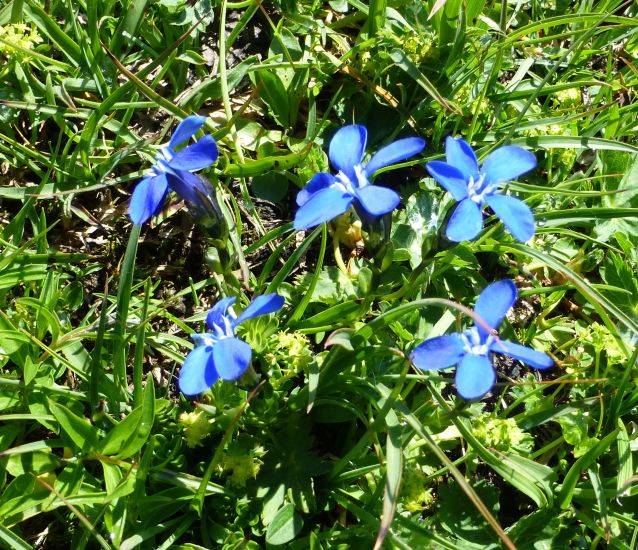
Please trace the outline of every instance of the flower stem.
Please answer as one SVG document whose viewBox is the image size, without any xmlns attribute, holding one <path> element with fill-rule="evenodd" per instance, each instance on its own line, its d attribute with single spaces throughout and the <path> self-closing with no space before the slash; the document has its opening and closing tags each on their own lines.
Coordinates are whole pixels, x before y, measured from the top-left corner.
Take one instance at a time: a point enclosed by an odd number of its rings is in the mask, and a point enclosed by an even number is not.
<svg viewBox="0 0 638 550">
<path fill-rule="evenodd" d="M 344 262 L 342 256 L 338 237 L 335 232 L 332 232 L 333 248 L 336 263 L 340 270 L 348 277 L 350 276 L 347 267 Z"/>
</svg>

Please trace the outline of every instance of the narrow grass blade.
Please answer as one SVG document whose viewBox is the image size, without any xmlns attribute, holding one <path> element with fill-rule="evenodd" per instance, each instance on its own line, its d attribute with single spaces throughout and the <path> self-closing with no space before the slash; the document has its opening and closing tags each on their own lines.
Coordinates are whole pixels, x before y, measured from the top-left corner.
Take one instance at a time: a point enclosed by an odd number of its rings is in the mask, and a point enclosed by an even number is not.
<svg viewBox="0 0 638 550">
<path fill-rule="evenodd" d="M 92 352 L 89 377 L 89 401 L 91 410 L 96 411 L 99 405 L 99 401 L 98 390 L 101 366 L 102 352 L 106 329 L 108 306 L 108 291 L 109 279 L 107 278 L 104 286 L 102 306 L 100 316 L 99 323 L 94 346 Z"/>
<path fill-rule="evenodd" d="M 313 275 L 308 288 L 299 303 L 297 307 L 291 316 L 288 322 L 289 324 L 294 323 L 300 320 L 308 305 L 309 304 L 319 279 L 323 265 L 327 242 L 327 228 L 326 224 L 322 224 L 322 238 L 320 248 Z"/>
<path fill-rule="evenodd" d="M 141 317 L 141 321 L 136 332 L 135 349 L 133 365 L 133 399 L 134 407 L 141 406 L 143 399 L 143 371 L 144 349 L 146 330 L 146 322 L 151 290 L 151 281 L 147 279 L 145 287 L 144 301 L 142 305 Z M 148 382 L 152 384 L 152 379 Z"/>
<path fill-rule="evenodd" d="M 121 397 L 127 395 L 128 391 L 127 375 L 126 368 L 127 348 L 126 329 L 137 249 L 141 229 L 140 225 L 133 225 L 131 231 L 124 258 L 120 271 L 117 299 L 116 322 L 113 335 L 114 339 L 113 360 L 115 380 Z"/>
<path fill-rule="evenodd" d="M 395 513 L 398 500 L 403 466 L 403 451 L 401 438 L 402 432 L 400 423 L 396 414 L 393 410 L 389 410 L 385 417 L 387 426 L 386 451 L 386 477 L 383 506 L 383 515 L 378 535 L 374 546 L 374 550 L 379 550 L 382 546 L 388 531 L 392 523 Z"/>
</svg>

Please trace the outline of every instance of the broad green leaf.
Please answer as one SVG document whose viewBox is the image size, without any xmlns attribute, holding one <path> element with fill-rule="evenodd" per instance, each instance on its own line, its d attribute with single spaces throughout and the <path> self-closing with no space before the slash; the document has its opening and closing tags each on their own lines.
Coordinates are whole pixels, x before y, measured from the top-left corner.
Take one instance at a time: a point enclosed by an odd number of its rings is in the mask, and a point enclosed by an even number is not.
<svg viewBox="0 0 638 550">
<path fill-rule="evenodd" d="M 106 455 L 114 455 L 118 458 L 123 460 L 132 456 L 142 449 L 148 438 L 153 424 L 155 400 L 154 387 L 152 379 L 149 375 L 144 393 L 144 401 L 142 405 L 134 410 L 114 428 L 108 434 L 102 443 L 102 453 Z"/>
<path fill-rule="evenodd" d="M 133 437 L 141 421 L 143 411 L 141 406 L 134 410 L 129 414 L 114 427 L 100 443 L 101 453 L 108 456 L 117 455 L 127 444 L 129 439 Z"/>
<path fill-rule="evenodd" d="M 260 96 L 270 109 L 273 115 L 280 123 L 284 128 L 288 128 L 291 122 L 290 97 L 285 85 L 279 77 L 276 72 L 268 70 L 259 70 L 254 75 L 255 84 L 260 87 Z"/>
<path fill-rule="evenodd" d="M 32 453 L 11 455 L 6 462 L 5 466 L 8 473 L 15 477 L 25 474 L 41 475 L 55 470 L 60 467 L 61 463 L 59 457 L 48 450 L 48 452 L 42 451 L 37 451 Z"/>
<path fill-rule="evenodd" d="M 269 525 L 266 534 L 266 542 L 270 544 L 277 545 L 285 544 L 293 540 L 301 530 L 303 526 L 303 518 L 297 513 L 293 504 L 286 504 L 278 511 L 273 520 Z"/>
<path fill-rule="evenodd" d="M 98 432 L 97 428 L 93 426 L 84 418 L 78 416 L 66 407 L 49 399 L 48 405 L 51 412 L 58 422 L 63 435 L 67 436 L 84 454 L 93 450 L 98 440 Z"/>
<path fill-rule="evenodd" d="M 253 177 L 252 182 L 253 191 L 256 197 L 275 203 L 281 201 L 288 191 L 288 180 L 285 175 L 279 172 L 270 171 L 264 174 Z"/>
</svg>

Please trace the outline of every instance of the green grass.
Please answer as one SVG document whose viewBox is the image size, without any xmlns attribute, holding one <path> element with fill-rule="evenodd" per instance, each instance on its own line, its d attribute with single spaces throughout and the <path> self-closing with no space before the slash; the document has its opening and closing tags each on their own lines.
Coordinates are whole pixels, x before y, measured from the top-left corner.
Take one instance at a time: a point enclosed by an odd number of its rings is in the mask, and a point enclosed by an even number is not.
<svg viewBox="0 0 638 550">
<path fill-rule="evenodd" d="M 237 2 L 12 0 L 0 9 L 0 542 L 6 548 L 365 548 L 634 548 L 638 540 L 637 491 L 638 191 L 638 13 L 634 3 L 616 1 L 448 2 L 429 20 L 434 1 Z M 353 252 L 340 229 L 325 226 L 296 235 L 291 228 L 295 195 L 316 172 L 329 170 L 326 148 L 336 128 L 354 122 L 368 126 L 370 152 L 400 137 L 419 135 L 429 142 L 423 156 L 377 178 L 402 193 L 402 206 L 394 214 L 390 244 L 375 255 L 372 246 Z M 428 175 L 423 162 L 442 157 L 447 135 L 464 136 L 482 157 L 503 143 L 524 146 L 536 154 L 539 168 L 508 187 L 536 213 L 537 233 L 529 243 L 516 243 L 493 216 L 477 240 L 454 245 L 442 239 L 451 198 Z M 541 374 L 520 364 L 498 363 L 498 383 L 490 397 L 469 403 L 456 396 L 450 371 L 421 373 L 405 357 L 425 338 L 457 330 L 471 321 L 465 314 L 486 284 L 507 277 L 515 280 L 520 292 L 514 315 L 501 326 L 504 337 L 552 354 L 557 366 Z M 223 219 L 214 225 L 197 224 L 175 196 L 153 223 L 135 228 L 126 214 L 130 193 L 180 119 L 195 113 L 208 116 L 205 129 L 219 141 L 220 161 L 205 173 L 214 186 Z M 254 347 L 254 377 L 219 383 L 196 400 L 180 395 L 175 379 L 209 308 L 221 297 L 235 295 L 243 308 L 255 294 L 277 291 L 287 299 L 282 313 L 245 323 L 239 335 Z"/>
</svg>

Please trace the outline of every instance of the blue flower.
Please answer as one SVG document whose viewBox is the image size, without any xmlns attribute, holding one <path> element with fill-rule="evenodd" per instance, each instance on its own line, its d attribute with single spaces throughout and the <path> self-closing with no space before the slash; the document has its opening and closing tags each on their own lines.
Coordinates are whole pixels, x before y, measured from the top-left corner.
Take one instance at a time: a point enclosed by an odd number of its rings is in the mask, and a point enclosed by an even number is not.
<svg viewBox="0 0 638 550">
<path fill-rule="evenodd" d="M 143 224 L 158 211 L 168 191 L 174 190 L 188 202 L 205 210 L 207 206 L 202 201 L 210 192 L 192 172 L 212 165 L 218 159 L 218 149 L 215 140 L 211 135 L 207 135 L 193 144 L 175 152 L 175 147 L 189 139 L 204 125 L 206 117 L 193 115 L 186 118 L 179 124 L 172 136 L 169 144 L 161 149 L 150 174 L 141 180 L 134 190 L 129 205 L 129 215 L 134 224 Z"/>
<path fill-rule="evenodd" d="M 533 236 L 535 228 L 533 215 L 529 207 L 522 201 L 514 197 L 497 193 L 499 184 L 509 181 L 533 169 L 537 164 L 535 156 L 521 147 L 513 146 L 504 146 L 495 150 L 488 155 L 480 169 L 474 152 L 469 144 L 462 139 L 454 139 L 449 136 L 446 140 L 446 162 L 436 161 L 429 162 L 426 166 L 432 177 L 448 191 L 459 203 L 449 221 L 446 232 L 448 239 L 458 242 L 473 239 L 481 230 L 483 221 L 482 208 L 486 203 L 501 220 L 505 226 L 516 239 L 525 243 Z"/>
<path fill-rule="evenodd" d="M 545 369 L 553 366 L 553 360 L 546 354 L 516 343 L 496 339 L 492 333 L 500 324 L 508 311 L 515 302 L 517 293 L 516 287 L 511 280 L 506 279 L 489 284 L 480 294 L 475 305 L 475 314 L 493 330 L 488 331 L 486 327 L 477 322 L 467 331 L 427 339 L 414 349 L 410 357 L 415 366 L 423 370 L 432 370 L 445 369 L 457 364 L 455 378 L 458 394 L 467 399 L 480 398 L 488 392 L 495 382 L 495 372 L 490 359 L 490 352 L 507 355 L 539 369 Z"/>
<path fill-rule="evenodd" d="M 330 142 L 329 157 L 332 164 L 338 171 L 336 176 L 326 173 L 317 173 L 297 195 L 298 208 L 293 225 L 296 230 L 307 229 L 328 221 L 346 212 L 353 203 L 359 215 L 368 221 L 394 210 L 400 201 L 399 195 L 393 190 L 371 184 L 369 179 L 377 170 L 408 158 L 421 152 L 425 145 L 425 140 L 415 137 L 398 140 L 379 150 L 370 160 L 366 166 L 361 165 L 367 141 L 367 129 L 360 125 L 349 125 L 338 130 Z"/>
<path fill-rule="evenodd" d="M 190 335 L 196 344 L 194 349 L 188 354 L 181 368 L 178 381 L 180 389 L 186 396 L 193 396 L 203 392 L 214 384 L 217 379 L 228 380 L 237 380 L 249 366 L 252 356 L 252 350 L 249 345 L 235 336 L 236 327 L 246 320 L 280 310 L 284 303 L 284 298 L 276 293 L 258 296 L 237 318 L 231 306 L 236 301 L 236 297 L 223 298 L 208 313 L 206 323 L 211 332 Z"/>
</svg>

